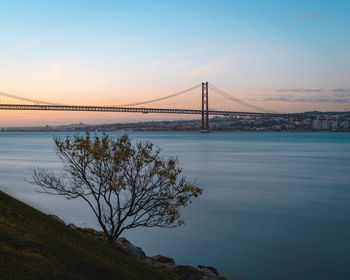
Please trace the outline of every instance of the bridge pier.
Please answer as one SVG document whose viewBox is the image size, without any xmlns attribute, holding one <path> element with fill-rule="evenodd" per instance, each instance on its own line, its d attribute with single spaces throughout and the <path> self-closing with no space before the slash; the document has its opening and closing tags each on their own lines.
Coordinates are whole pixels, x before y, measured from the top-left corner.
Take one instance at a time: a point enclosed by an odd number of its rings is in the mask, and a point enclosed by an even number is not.
<svg viewBox="0 0 350 280">
<path fill-rule="evenodd" d="M 204 83 L 203 81 L 202 86 L 202 109 L 201 116 L 202 114 L 201 127 L 201 132 L 209 132 L 209 117 L 208 98 L 208 82 Z"/>
</svg>

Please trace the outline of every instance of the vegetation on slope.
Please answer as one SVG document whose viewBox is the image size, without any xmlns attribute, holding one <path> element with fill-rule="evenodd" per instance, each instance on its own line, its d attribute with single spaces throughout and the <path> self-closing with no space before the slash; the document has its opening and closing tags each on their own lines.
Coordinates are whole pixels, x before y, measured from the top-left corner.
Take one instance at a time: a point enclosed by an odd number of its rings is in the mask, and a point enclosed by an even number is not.
<svg viewBox="0 0 350 280">
<path fill-rule="evenodd" d="M 12 279 L 92 279 L 177 279 L 168 271 L 153 267 L 142 261 L 138 261 L 126 255 L 119 250 L 108 245 L 105 241 L 96 239 L 76 230 L 72 229 L 44 214 L 0 191 L 0 276 L 1 280 Z"/>
</svg>

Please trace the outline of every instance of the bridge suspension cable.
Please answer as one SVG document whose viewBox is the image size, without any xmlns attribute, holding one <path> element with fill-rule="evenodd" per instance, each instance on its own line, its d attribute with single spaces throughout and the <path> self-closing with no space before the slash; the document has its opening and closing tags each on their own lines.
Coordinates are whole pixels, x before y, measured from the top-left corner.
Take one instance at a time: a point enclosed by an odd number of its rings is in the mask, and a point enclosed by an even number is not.
<svg viewBox="0 0 350 280">
<path fill-rule="evenodd" d="M 48 105 L 61 105 L 63 104 L 54 103 L 43 101 L 27 98 L 19 96 L 6 93 L 2 92 L 0 92 L 0 96 L 2 96 L 19 100 L 30 102 L 37 104 Z"/>
<path fill-rule="evenodd" d="M 192 87 L 182 91 L 163 97 L 150 100 L 134 103 L 127 104 L 121 105 L 119 105 L 123 107 L 127 107 L 134 106 L 143 105 L 160 101 L 168 99 L 174 97 L 179 96 L 191 91 L 200 87 L 201 87 L 201 84 L 199 84 Z"/>
<path fill-rule="evenodd" d="M 258 106 L 256 106 L 241 100 L 241 99 L 236 98 L 220 89 L 209 83 L 209 88 L 214 91 L 218 94 L 230 100 L 238 103 L 245 106 L 251 108 L 249 109 L 255 110 L 266 113 L 274 113 L 279 114 L 280 112 L 269 110 L 266 109 Z"/>
</svg>

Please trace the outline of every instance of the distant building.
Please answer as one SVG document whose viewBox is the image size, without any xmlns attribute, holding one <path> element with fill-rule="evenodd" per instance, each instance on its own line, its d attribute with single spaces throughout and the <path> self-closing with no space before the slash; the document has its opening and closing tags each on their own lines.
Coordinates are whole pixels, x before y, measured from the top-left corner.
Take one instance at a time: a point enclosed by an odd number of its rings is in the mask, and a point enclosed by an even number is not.
<svg viewBox="0 0 350 280">
<path fill-rule="evenodd" d="M 346 119 L 342 119 L 339 123 L 339 128 L 348 129 L 349 127 L 349 120 L 348 118 Z"/>
<path fill-rule="evenodd" d="M 312 125 L 312 129 L 317 130 L 331 130 L 335 131 L 341 129 L 349 129 L 349 118 L 342 118 L 337 115 L 332 115 L 334 116 L 329 115 L 319 116 L 320 115 L 312 117 L 311 121 Z"/>
<path fill-rule="evenodd" d="M 320 117 L 318 114 L 317 116 L 313 116 L 312 119 L 312 128 L 316 130 L 319 130 L 320 128 Z"/>
<path fill-rule="evenodd" d="M 321 120 L 320 118 L 321 125 L 320 129 L 325 130 L 329 130 L 330 128 L 330 126 L 327 118 L 322 118 Z"/>
</svg>

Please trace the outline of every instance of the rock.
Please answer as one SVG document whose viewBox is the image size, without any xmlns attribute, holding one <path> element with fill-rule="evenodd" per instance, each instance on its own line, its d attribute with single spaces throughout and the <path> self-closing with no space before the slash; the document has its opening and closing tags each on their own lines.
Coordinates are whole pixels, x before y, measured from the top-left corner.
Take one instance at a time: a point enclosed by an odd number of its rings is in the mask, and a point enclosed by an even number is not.
<svg viewBox="0 0 350 280">
<path fill-rule="evenodd" d="M 48 214 L 48 216 L 58 221 L 63 224 L 65 224 L 65 222 L 57 216 L 52 214 Z"/>
<path fill-rule="evenodd" d="M 177 265 L 173 270 L 175 273 L 185 280 L 200 280 L 205 279 L 206 276 L 205 276 L 203 272 L 202 272 L 197 268 L 191 266 L 185 265 Z"/>
<path fill-rule="evenodd" d="M 200 271 L 204 273 L 206 276 L 211 277 L 218 276 L 219 274 L 216 268 L 215 268 L 211 266 L 205 266 L 200 265 L 196 266 L 198 267 Z"/>
<path fill-rule="evenodd" d="M 139 247 L 137 247 L 125 238 L 118 238 L 117 241 L 121 246 L 122 250 L 127 254 L 137 259 L 145 259 L 146 257 L 146 255 L 143 250 Z"/>
<path fill-rule="evenodd" d="M 95 230 L 90 232 L 92 233 L 92 234 L 97 237 L 102 237 L 106 235 L 104 233 L 100 231 Z"/>
<path fill-rule="evenodd" d="M 195 267 L 186 265 L 180 265 L 176 263 L 174 259 L 165 256 L 159 255 L 153 256 L 151 257 L 147 256 L 141 248 L 134 245 L 129 241 L 125 238 L 118 238 L 117 241 L 122 251 L 128 255 L 136 259 L 143 260 L 149 264 L 156 267 L 163 267 L 169 269 L 182 279 L 185 280 L 227 280 L 227 278 L 220 276 L 216 268 L 211 266 L 207 266 L 199 265 Z M 85 233 L 88 233 L 98 238 L 105 237 L 104 232 L 91 228 L 81 228 L 70 222 L 67 226 L 72 229 L 76 229 Z M 48 216 L 60 222 L 61 223 L 66 224 L 59 217 L 55 215 L 49 214 Z"/>
<path fill-rule="evenodd" d="M 152 265 L 152 266 L 161 267 L 166 267 L 170 269 L 171 269 L 177 266 L 178 265 L 174 260 L 174 259 L 164 256 L 160 255 L 155 255 L 157 256 L 150 257 L 146 257 L 146 262 Z"/>
<path fill-rule="evenodd" d="M 98 237 L 104 237 L 105 236 L 104 232 L 95 230 L 95 231 L 90 232 L 95 236 Z"/>
<path fill-rule="evenodd" d="M 170 264 L 175 264 L 175 263 L 174 259 L 164 256 L 160 255 L 158 255 L 151 257 L 153 260 L 159 263 Z"/>
<path fill-rule="evenodd" d="M 219 275 L 216 269 L 216 268 L 209 266 L 204 266 L 200 265 L 196 267 L 189 266 L 185 265 L 178 265 L 173 269 L 171 270 L 175 273 L 180 277 L 185 280 L 226 280 L 228 279 L 224 277 Z"/>
<path fill-rule="evenodd" d="M 103 237 L 105 236 L 104 232 L 96 230 L 92 228 L 81 228 L 80 230 L 86 233 L 92 234 L 93 236 L 98 237 Z"/>
</svg>

